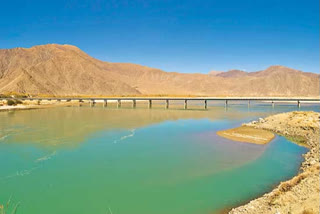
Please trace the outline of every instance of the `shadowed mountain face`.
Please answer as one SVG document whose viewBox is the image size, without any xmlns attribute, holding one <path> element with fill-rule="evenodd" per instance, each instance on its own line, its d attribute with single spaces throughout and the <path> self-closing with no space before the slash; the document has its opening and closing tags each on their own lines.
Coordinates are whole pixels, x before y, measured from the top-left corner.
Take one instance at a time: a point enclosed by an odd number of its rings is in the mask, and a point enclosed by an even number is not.
<svg viewBox="0 0 320 214">
<path fill-rule="evenodd" d="M 66 95 L 195 95 L 226 96 L 319 96 L 319 75 L 311 73 L 307 73 L 282 66 L 272 66 L 262 71 L 249 73 L 238 70 L 233 70 L 214 75 L 206 74 L 188 74 L 172 72 L 165 72 L 161 70 L 135 64 L 127 63 L 114 63 L 104 62 L 93 58 L 74 46 L 68 45 L 59 45 L 51 44 L 38 46 L 26 49 L 27 48 L 4 49 L 0 50 L 0 93 L 14 92 L 31 94 Z"/>
<path fill-rule="evenodd" d="M 231 70 L 227 72 L 223 72 L 216 75 L 217 76 L 229 78 L 237 78 L 247 76 L 248 73 L 244 72 L 246 71 L 236 70 Z"/>
</svg>

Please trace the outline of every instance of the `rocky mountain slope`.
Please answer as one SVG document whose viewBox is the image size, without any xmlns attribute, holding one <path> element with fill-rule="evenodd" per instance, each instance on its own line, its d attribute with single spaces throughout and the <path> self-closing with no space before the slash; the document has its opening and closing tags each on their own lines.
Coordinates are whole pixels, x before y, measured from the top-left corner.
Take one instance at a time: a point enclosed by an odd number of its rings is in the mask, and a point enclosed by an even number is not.
<svg viewBox="0 0 320 214">
<path fill-rule="evenodd" d="M 171 72 L 167 72 L 157 69 L 130 63 L 114 63 L 104 62 L 93 58 L 88 55 L 75 46 L 50 44 L 51 45 L 42 45 L 29 48 L 0 49 L 0 93 L 16 92 L 30 94 L 63 95 L 182 95 L 227 96 L 319 96 L 319 75 L 296 70 L 282 66 L 272 66 L 262 71 L 248 73 L 243 71 L 235 70 L 220 73 L 216 75 L 204 74 L 190 74 Z"/>
</svg>

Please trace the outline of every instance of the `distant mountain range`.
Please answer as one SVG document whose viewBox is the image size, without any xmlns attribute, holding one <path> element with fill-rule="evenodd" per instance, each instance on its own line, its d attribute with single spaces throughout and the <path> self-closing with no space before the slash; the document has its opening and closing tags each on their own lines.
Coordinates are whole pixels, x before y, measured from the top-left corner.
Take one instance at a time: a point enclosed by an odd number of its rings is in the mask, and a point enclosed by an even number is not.
<svg viewBox="0 0 320 214">
<path fill-rule="evenodd" d="M 69 45 L 48 44 L 28 48 L 0 49 L 0 93 L 14 92 L 35 95 L 39 94 L 64 96 L 79 95 L 101 96 L 114 95 L 172 95 L 235 96 L 319 96 L 319 74 L 304 72 L 282 66 L 271 66 L 265 70 L 250 73 L 239 70 L 233 70 L 226 72 L 217 72 L 213 71 L 208 74 L 191 74 L 172 72 L 167 72 L 157 69 L 130 63 L 113 63 L 101 61 L 91 57 L 77 47 Z"/>
</svg>

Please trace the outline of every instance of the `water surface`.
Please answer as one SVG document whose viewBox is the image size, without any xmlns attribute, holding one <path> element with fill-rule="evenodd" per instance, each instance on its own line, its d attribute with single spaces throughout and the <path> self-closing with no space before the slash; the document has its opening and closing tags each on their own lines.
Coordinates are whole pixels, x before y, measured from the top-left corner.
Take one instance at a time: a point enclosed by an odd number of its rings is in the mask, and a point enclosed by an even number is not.
<svg viewBox="0 0 320 214">
<path fill-rule="evenodd" d="M 235 206 L 269 191 L 282 180 L 288 179 L 296 174 L 302 161 L 301 154 L 305 153 L 306 149 L 290 142 L 279 135 L 268 145 L 256 145 L 231 141 L 217 136 L 216 131 L 237 126 L 245 122 L 279 112 L 297 110 L 291 106 L 279 106 L 275 108 L 263 105 L 249 108 L 235 105 L 226 110 L 222 107 L 212 107 L 207 111 L 202 110 L 158 109 L 105 109 L 99 106 L 92 108 L 86 106 L 80 107 L 68 107 L 8 112 L 0 112 L 0 204 L 5 204 L 11 197 L 11 206 L 7 209 L 13 209 L 13 205 L 19 203 L 18 213 L 29 214 L 41 213 L 52 214 L 60 213 L 131 214 L 189 214 L 214 213 L 226 207 Z M 301 109 L 316 110 L 314 106 L 306 106 Z"/>
</svg>

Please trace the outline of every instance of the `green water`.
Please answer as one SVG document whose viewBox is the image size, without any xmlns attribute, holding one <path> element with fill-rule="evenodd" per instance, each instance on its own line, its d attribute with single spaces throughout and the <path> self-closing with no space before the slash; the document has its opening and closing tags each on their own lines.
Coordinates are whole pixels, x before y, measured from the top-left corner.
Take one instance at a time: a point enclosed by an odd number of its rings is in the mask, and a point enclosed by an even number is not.
<svg viewBox="0 0 320 214">
<path fill-rule="evenodd" d="M 279 136 L 267 145 L 257 145 L 235 142 L 217 136 L 215 131 L 237 126 L 242 123 L 278 112 L 296 110 L 292 107 L 284 106 L 273 109 L 269 106 L 257 106 L 249 109 L 239 106 L 233 106 L 226 111 L 221 107 L 212 107 L 207 111 L 200 110 L 126 109 L 105 109 L 98 106 L 94 108 L 84 107 L 69 107 L 9 112 L 0 112 L 0 204 L 4 204 L 11 198 L 8 211 L 13 210 L 18 203 L 17 214 L 54 214 L 58 213 L 79 214 L 201 214 L 215 213 L 227 207 L 237 206 L 270 190 L 281 181 L 289 178 L 296 174 L 302 161 L 301 155 L 307 151 L 305 148 L 298 146 Z M 310 105 L 306 110 L 315 109 Z"/>
</svg>

